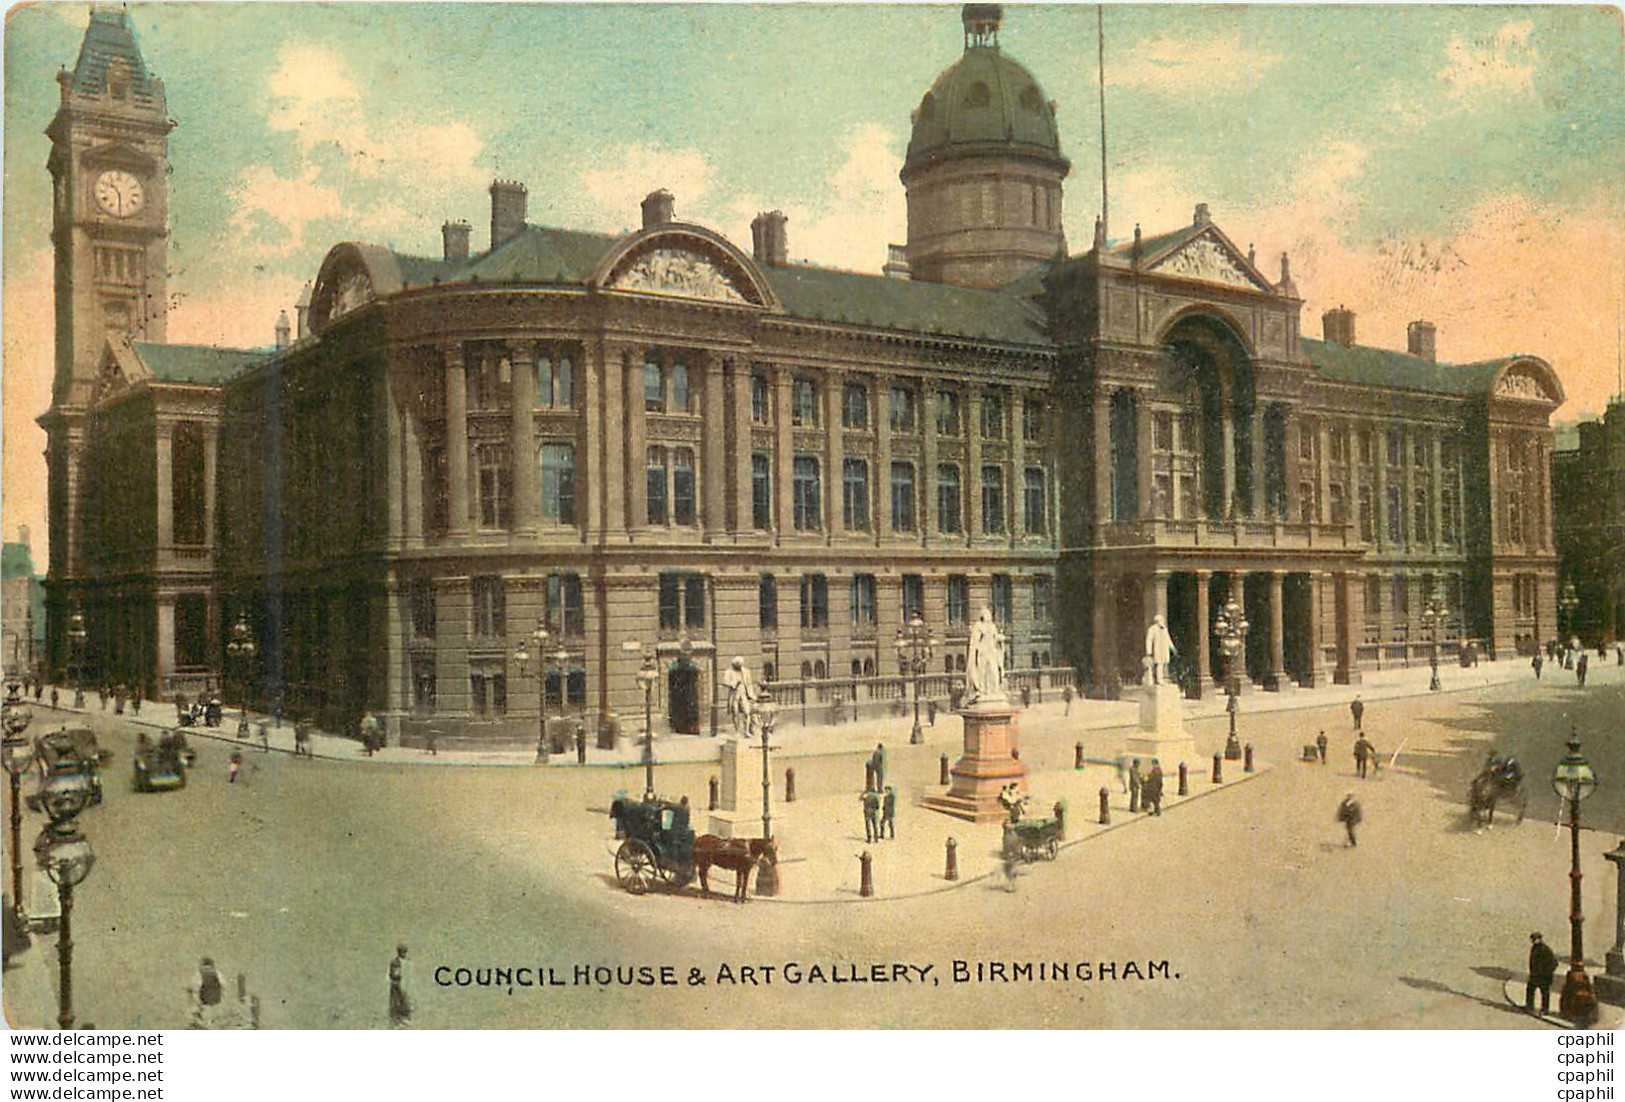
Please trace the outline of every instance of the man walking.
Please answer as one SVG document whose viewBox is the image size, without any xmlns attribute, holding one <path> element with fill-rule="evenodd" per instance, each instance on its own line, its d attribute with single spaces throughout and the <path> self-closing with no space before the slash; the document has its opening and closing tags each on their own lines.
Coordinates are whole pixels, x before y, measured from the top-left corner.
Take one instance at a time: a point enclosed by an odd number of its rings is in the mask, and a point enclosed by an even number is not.
<svg viewBox="0 0 1625 1102">
<path fill-rule="evenodd" d="M 1363 818 L 1362 809 L 1353 792 L 1348 792 L 1339 805 L 1336 815 L 1337 820 L 1345 826 L 1349 847 L 1357 847 L 1356 828 Z"/>
<path fill-rule="evenodd" d="M 1143 791 L 1143 780 L 1138 757 L 1131 760 L 1128 777 L 1130 800 L 1129 810 L 1131 814 L 1141 811 L 1141 803 Z"/>
<path fill-rule="evenodd" d="M 1526 1012 L 1534 1013 L 1534 996 L 1538 988 L 1541 998 L 1541 1013 L 1546 1014 L 1549 1010 L 1550 991 L 1554 975 L 1559 963 L 1556 954 L 1544 941 L 1542 933 L 1536 932 L 1530 935 L 1531 946 L 1529 956 L 1525 1006 Z"/>
<path fill-rule="evenodd" d="M 1364 710 L 1364 705 L 1362 699 L 1358 696 L 1349 704 L 1353 720 L 1354 728 L 1357 732 L 1362 729 L 1362 725 Z"/>
<path fill-rule="evenodd" d="M 1537 680 L 1540 680 L 1543 664 L 1543 660 L 1541 654 L 1537 651 L 1531 661 L 1531 665 Z"/>
<path fill-rule="evenodd" d="M 888 836 L 895 841 L 896 796 L 894 787 L 887 785 L 884 790 L 881 813 L 880 826 L 880 836 Z"/>
<path fill-rule="evenodd" d="M 1318 756 L 1320 763 L 1324 766 L 1327 762 L 1328 740 L 1325 731 L 1321 730 L 1318 735 L 1315 743 Z"/>
<path fill-rule="evenodd" d="M 866 842 L 871 844 L 878 840 L 880 835 L 880 823 L 879 819 L 881 803 L 880 794 L 871 784 L 864 792 L 861 798 L 865 826 Z"/>
<path fill-rule="evenodd" d="M 1353 749 L 1358 776 L 1363 779 L 1367 777 L 1368 760 L 1373 757 L 1375 752 L 1372 744 L 1368 742 L 1362 734 L 1355 744 Z"/>
<path fill-rule="evenodd" d="M 1577 659 L 1575 669 L 1578 685 L 1584 688 L 1588 669 L 1588 652 L 1581 651 Z"/>
<path fill-rule="evenodd" d="M 407 964 L 408 947 L 404 944 L 397 945 L 396 955 L 390 962 L 388 971 L 389 983 L 389 1014 L 391 1028 L 404 1028 L 409 1025 L 413 1009 L 410 996 L 410 988 Z"/>
<path fill-rule="evenodd" d="M 1070 685 L 1065 685 L 1063 688 L 1064 716 L 1069 716 L 1073 695 L 1072 689 Z"/>
<path fill-rule="evenodd" d="M 883 789 L 886 783 L 887 761 L 887 753 L 882 742 L 878 744 L 871 758 L 874 770 L 874 788 Z"/>
<path fill-rule="evenodd" d="M 1164 783 L 1164 776 L 1159 759 L 1153 759 L 1150 771 L 1143 784 L 1142 794 L 1144 806 L 1151 815 L 1160 817 Z"/>
</svg>

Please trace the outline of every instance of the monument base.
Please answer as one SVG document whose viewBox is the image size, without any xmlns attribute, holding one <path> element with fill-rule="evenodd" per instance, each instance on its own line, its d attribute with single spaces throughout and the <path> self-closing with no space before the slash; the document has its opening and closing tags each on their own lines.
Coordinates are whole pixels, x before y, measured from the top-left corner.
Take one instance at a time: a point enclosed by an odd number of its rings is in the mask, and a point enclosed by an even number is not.
<svg viewBox="0 0 1625 1102">
<path fill-rule="evenodd" d="M 1166 682 L 1140 686 L 1140 732 L 1125 739 L 1124 753 L 1129 757 L 1138 758 L 1148 767 L 1151 759 L 1159 759 L 1166 771 L 1172 770 L 1181 761 L 1194 766 L 1198 761 L 1193 739 L 1183 730 L 1182 696 L 1178 686 Z"/>
<path fill-rule="evenodd" d="M 999 794 L 1013 782 L 1025 793 L 1029 768 L 1014 755 L 1019 751 L 1017 708 L 1005 702 L 976 704 L 960 713 L 964 729 L 963 737 L 964 753 L 950 771 L 951 781 L 947 794 L 926 796 L 923 807 L 974 823 L 997 822 L 1008 819 L 1010 813 L 999 801 Z"/>
<path fill-rule="evenodd" d="M 764 837 L 763 820 L 759 812 L 753 815 L 749 812 L 719 811 L 708 812 L 707 832 L 723 838 L 737 838 L 750 839 Z M 771 825 L 775 835 L 782 847 L 782 822 L 776 815 Z"/>
</svg>

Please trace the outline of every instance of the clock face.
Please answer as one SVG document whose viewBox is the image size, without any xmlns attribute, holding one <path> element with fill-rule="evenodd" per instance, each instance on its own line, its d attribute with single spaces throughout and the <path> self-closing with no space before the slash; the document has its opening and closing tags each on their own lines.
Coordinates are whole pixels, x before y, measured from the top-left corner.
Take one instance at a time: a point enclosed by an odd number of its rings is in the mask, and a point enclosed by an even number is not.
<svg viewBox="0 0 1625 1102">
<path fill-rule="evenodd" d="M 113 170 L 102 173 L 95 182 L 94 195 L 98 205 L 105 212 L 115 217 L 124 218 L 132 216 L 142 209 L 145 199 L 144 190 L 140 180 L 128 172 L 120 170 Z"/>
</svg>

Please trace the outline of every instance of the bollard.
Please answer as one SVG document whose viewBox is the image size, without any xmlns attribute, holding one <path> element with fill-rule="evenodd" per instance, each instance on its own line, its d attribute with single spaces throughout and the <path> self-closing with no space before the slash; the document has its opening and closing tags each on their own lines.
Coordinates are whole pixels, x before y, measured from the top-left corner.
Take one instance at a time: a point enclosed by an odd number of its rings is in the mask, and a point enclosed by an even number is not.
<svg viewBox="0 0 1625 1102">
<path fill-rule="evenodd" d="M 1249 743 L 1244 748 L 1244 772 L 1251 774 L 1254 770 L 1253 746 Z"/>
<path fill-rule="evenodd" d="M 1186 763 L 1180 761 L 1178 768 L 1178 785 L 1177 794 L 1180 796 L 1187 796 L 1189 791 L 1188 784 L 1188 772 Z"/>
<path fill-rule="evenodd" d="M 1065 832 L 1066 806 L 1064 800 L 1058 800 L 1052 808 L 1057 825 L 1057 841 L 1065 842 L 1066 838 Z"/>
<path fill-rule="evenodd" d="M 1109 797 L 1108 789 L 1102 786 L 1099 790 L 1099 820 L 1100 824 L 1105 825 L 1110 824 Z"/>
<path fill-rule="evenodd" d="M 958 880 L 957 857 L 957 842 L 952 836 L 946 840 L 945 853 L 945 880 L 954 881 Z"/>
<path fill-rule="evenodd" d="M 1222 782 L 1222 754 L 1216 752 L 1213 756 L 1211 779 L 1211 783 L 1218 784 Z"/>
<path fill-rule="evenodd" d="M 719 806 L 719 779 L 715 776 L 711 776 L 709 783 L 709 810 L 717 810 Z"/>
<path fill-rule="evenodd" d="M 1084 744 L 1080 741 L 1075 744 L 1075 749 L 1074 770 L 1082 770 L 1084 767 Z"/>
<path fill-rule="evenodd" d="M 872 762 L 866 762 L 865 767 L 865 790 L 870 790 L 875 788 L 875 769 Z"/>
<path fill-rule="evenodd" d="M 795 771 L 793 767 L 787 767 L 785 774 L 785 782 L 786 790 L 785 803 L 795 802 Z"/>
<path fill-rule="evenodd" d="M 950 782 L 950 768 L 948 755 L 944 752 L 939 759 L 940 769 L 939 784 L 947 786 Z"/>
<path fill-rule="evenodd" d="M 872 873 L 872 855 L 866 850 L 860 854 L 861 875 L 860 896 L 865 898 L 872 897 L 874 892 Z"/>
</svg>

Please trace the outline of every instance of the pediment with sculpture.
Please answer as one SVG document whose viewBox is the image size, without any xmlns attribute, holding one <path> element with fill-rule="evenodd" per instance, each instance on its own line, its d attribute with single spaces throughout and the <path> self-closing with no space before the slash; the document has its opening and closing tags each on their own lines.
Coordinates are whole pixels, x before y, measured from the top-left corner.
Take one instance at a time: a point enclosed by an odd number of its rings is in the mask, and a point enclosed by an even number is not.
<svg viewBox="0 0 1625 1102">
<path fill-rule="evenodd" d="M 1564 400 L 1560 393 L 1555 393 L 1552 384 L 1537 366 L 1520 364 L 1504 371 L 1496 381 L 1494 388 L 1494 397 L 1530 401 L 1560 403 Z"/>
<path fill-rule="evenodd" d="M 728 271 L 714 259 L 697 252 L 668 245 L 660 245 L 634 255 L 617 268 L 606 285 L 608 289 L 629 291 L 742 305 L 751 303 L 749 284 Z"/>
<path fill-rule="evenodd" d="M 1210 232 L 1183 244 L 1146 269 L 1161 275 L 1272 293 L 1273 288 L 1259 278 L 1244 259 Z"/>
</svg>

